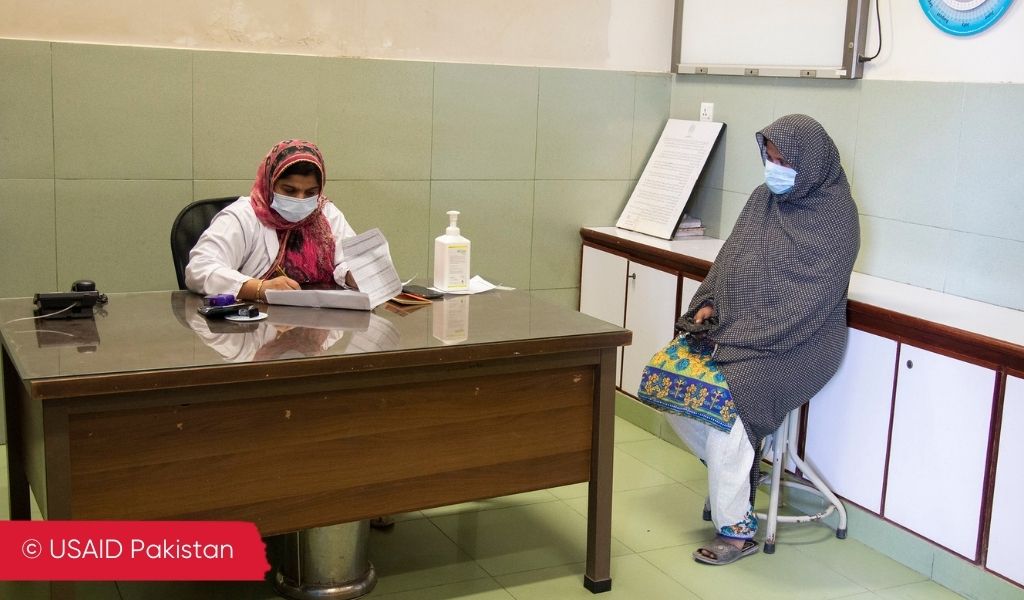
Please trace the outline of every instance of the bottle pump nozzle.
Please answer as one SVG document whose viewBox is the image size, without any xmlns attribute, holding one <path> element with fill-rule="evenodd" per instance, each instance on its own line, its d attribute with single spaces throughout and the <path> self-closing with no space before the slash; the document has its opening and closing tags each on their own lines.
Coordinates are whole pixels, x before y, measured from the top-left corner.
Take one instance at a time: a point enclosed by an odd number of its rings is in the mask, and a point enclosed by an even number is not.
<svg viewBox="0 0 1024 600">
<path fill-rule="evenodd" d="M 448 226 L 446 229 L 446 235 L 452 235 L 456 236 L 460 234 L 459 226 L 457 226 L 457 222 L 459 211 L 452 210 L 447 212 L 450 221 Z"/>
</svg>

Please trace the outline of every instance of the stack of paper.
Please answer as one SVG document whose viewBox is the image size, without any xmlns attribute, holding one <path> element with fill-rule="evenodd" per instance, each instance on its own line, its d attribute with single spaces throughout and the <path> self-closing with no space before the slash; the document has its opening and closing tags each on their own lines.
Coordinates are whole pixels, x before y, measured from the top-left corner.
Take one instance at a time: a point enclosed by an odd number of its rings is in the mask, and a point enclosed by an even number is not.
<svg viewBox="0 0 1024 600">
<path fill-rule="evenodd" d="M 388 244 L 380 230 L 375 228 L 356 236 L 342 239 L 343 251 L 350 270 L 359 290 L 341 289 L 317 290 L 266 290 L 267 303 L 297 306 L 362 310 L 370 310 L 401 293 L 402 286 L 390 256 Z"/>
<path fill-rule="evenodd" d="M 672 239 L 677 239 L 704 236 L 705 230 L 700 219 L 684 213 Z"/>
</svg>

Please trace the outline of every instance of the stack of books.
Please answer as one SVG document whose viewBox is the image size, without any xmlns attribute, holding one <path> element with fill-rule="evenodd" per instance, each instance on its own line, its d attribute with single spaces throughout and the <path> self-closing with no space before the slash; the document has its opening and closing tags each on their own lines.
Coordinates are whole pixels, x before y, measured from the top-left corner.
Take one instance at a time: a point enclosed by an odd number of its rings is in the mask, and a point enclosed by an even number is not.
<svg viewBox="0 0 1024 600">
<path fill-rule="evenodd" d="M 675 240 L 692 237 L 699 237 L 704 235 L 705 230 L 700 219 L 684 213 L 673 237 Z"/>
</svg>

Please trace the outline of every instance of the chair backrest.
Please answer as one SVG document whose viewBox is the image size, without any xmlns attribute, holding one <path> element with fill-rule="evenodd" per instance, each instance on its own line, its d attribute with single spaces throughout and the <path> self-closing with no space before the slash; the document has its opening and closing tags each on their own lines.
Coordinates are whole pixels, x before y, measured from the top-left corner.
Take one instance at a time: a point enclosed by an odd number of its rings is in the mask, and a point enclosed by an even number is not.
<svg viewBox="0 0 1024 600">
<path fill-rule="evenodd" d="M 185 271 L 191 251 L 216 214 L 228 205 L 237 200 L 238 196 L 198 200 L 188 205 L 179 212 L 172 225 L 170 239 L 172 259 L 179 289 L 185 290 Z"/>
</svg>

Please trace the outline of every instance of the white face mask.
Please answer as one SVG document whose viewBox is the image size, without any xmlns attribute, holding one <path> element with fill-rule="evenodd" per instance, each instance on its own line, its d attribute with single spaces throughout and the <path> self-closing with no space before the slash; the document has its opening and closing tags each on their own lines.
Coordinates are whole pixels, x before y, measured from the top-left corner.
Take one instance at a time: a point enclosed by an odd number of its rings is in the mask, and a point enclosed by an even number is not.
<svg viewBox="0 0 1024 600">
<path fill-rule="evenodd" d="M 295 223 L 304 219 L 317 209 L 318 204 L 319 194 L 304 199 L 300 199 L 286 196 L 281 194 L 275 193 L 272 201 L 271 206 L 279 215 L 290 222 Z"/>
<path fill-rule="evenodd" d="M 775 194 L 782 194 L 791 190 L 795 183 L 795 178 L 797 173 L 794 169 L 776 164 L 770 160 L 765 160 L 765 181 L 768 188 Z"/>
</svg>

